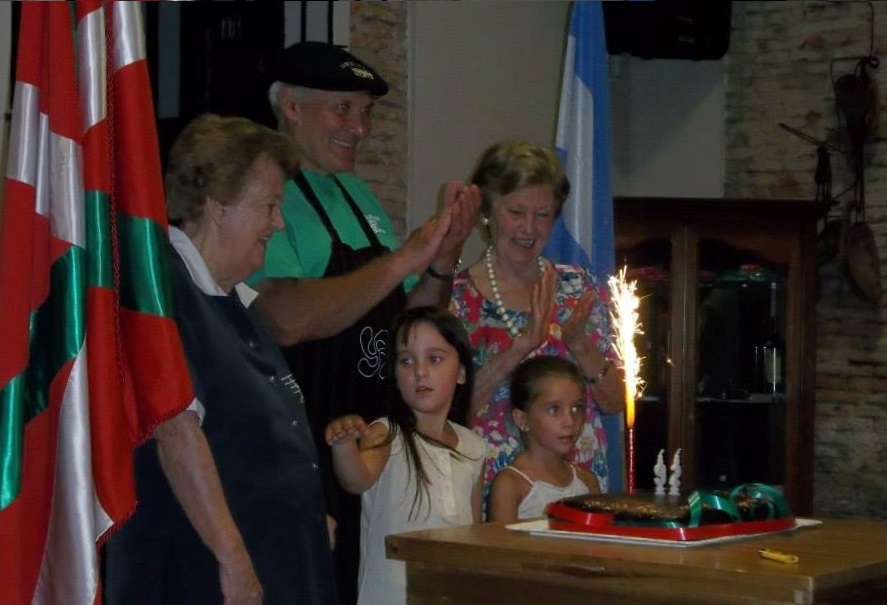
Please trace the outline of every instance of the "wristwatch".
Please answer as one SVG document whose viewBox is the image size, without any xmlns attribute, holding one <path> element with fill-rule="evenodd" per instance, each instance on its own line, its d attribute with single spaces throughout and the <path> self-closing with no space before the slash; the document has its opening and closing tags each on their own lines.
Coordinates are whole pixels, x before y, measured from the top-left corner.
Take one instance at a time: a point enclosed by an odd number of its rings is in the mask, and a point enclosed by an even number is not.
<svg viewBox="0 0 887 605">
<path fill-rule="evenodd" d="M 452 280 L 456 275 L 461 264 L 461 260 L 460 258 L 449 273 L 442 273 L 435 270 L 433 266 L 429 264 L 429 265 L 426 269 L 426 273 L 431 277 L 440 280 Z"/>
</svg>

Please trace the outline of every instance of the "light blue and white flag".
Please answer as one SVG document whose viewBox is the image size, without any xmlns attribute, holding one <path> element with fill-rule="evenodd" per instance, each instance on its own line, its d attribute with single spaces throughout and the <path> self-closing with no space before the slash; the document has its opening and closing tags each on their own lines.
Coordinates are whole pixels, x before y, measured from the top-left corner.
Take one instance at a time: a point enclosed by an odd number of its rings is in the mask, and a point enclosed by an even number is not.
<svg viewBox="0 0 887 605">
<path fill-rule="evenodd" d="M 591 270 L 605 286 L 608 276 L 614 272 L 614 228 L 611 177 L 608 63 L 603 14 L 601 2 L 577 1 L 572 4 L 570 28 L 566 46 L 556 141 L 557 151 L 563 162 L 571 185 L 571 195 L 549 239 L 544 255 L 555 261 L 581 265 Z M 622 490 L 623 430 L 623 414 L 602 416 L 608 439 L 609 473 L 609 490 L 614 493 Z"/>
<path fill-rule="evenodd" d="M 545 254 L 550 258 L 585 266 L 603 279 L 614 271 L 613 213 L 611 183 L 609 87 L 608 76 L 608 59 L 601 2 L 573 2 L 570 27 L 566 47 L 556 140 L 557 151 L 563 162 L 572 187 L 570 197 L 548 243 Z"/>
</svg>

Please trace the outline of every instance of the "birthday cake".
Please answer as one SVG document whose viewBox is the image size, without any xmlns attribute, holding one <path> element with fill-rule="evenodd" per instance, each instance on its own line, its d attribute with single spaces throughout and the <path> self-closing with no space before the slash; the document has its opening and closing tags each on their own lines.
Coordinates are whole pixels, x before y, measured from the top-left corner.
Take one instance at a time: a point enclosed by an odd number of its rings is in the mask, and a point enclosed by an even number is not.
<svg viewBox="0 0 887 605">
<path fill-rule="evenodd" d="M 689 496 L 679 496 L 657 495 L 650 494 L 590 494 L 562 499 L 558 501 L 559 506 L 550 508 L 549 516 L 555 516 L 565 508 L 584 513 L 612 515 L 613 522 L 672 522 L 688 525 L 691 521 L 691 504 Z M 755 520 L 767 518 L 769 507 L 765 501 L 745 494 L 740 494 L 732 500 L 742 520 Z M 716 504 L 703 501 L 699 503 L 702 524 L 727 523 L 735 520 L 728 511 Z M 729 495 L 724 492 L 712 493 L 726 499 Z"/>
<path fill-rule="evenodd" d="M 696 490 L 685 496 L 657 495 L 650 493 L 612 494 L 591 494 L 561 499 L 550 504 L 547 510 L 549 528 L 553 529 L 614 535 L 639 536 L 672 540 L 689 540 L 786 530 L 794 527 L 795 521 L 779 490 L 765 484 L 744 484 L 728 492 Z"/>
</svg>

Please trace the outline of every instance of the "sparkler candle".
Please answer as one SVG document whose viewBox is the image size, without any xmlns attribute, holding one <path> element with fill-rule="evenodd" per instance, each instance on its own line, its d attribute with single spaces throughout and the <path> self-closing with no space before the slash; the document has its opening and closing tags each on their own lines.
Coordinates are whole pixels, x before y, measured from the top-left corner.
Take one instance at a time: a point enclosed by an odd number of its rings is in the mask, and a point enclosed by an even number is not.
<svg viewBox="0 0 887 605">
<path fill-rule="evenodd" d="M 637 281 L 626 281 L 626 269 L 624 266 L 617 274 L 610 277 L 608 281 L 611 295 L 611 315 L 614 340 L 614 349 L 621 360 L 624 377 L 626 404 L 625 413 L 628 442 L 628 491 L 633 493 L 635 482 L 635 465 L 634 428 L 636 400 L 642 395 L 645 384 L 640 375 L 641 359 L 637 352 L 634 340 L 635 336 L 643 333 L 639 321 L 639 299 L 636 293 Z"/>
</svg>

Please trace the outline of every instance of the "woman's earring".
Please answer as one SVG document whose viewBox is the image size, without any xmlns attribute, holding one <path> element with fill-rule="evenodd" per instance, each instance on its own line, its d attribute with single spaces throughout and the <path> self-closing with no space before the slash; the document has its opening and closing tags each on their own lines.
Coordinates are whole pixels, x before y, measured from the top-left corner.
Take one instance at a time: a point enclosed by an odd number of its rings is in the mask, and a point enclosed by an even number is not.
<svg viewBox="0 0 887 605">
<path fill-rule="evenodd" d="M 488 227 L 490 222 L 488 217 L 484 216 L 483 218 L 482 216 L 481 223 L 486 227 Z"/>
</svg>

